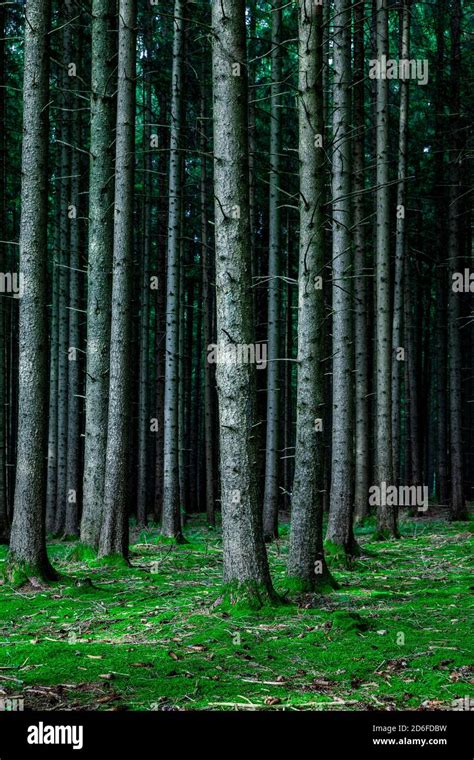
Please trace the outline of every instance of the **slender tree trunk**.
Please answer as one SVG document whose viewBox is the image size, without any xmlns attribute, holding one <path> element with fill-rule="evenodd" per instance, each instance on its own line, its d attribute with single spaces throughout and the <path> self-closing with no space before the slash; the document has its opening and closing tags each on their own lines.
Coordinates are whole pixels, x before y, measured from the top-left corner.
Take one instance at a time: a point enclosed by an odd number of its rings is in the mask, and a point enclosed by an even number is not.
<svg viewBox="0 0 474 760">
<path fill-rule="evenodd" d="M 83 215 L 80 212 L 80 200 L 81 156 L 79 150 L 81 143 L 81 114 L 79 110 L 81 103 L 78 96 L 77 76 L 72 81 L 71 99 L 70 108 L 78 112 L 73 114 L 71 133 L 73 150 L 71 159 L 70 228 L 69 251 L 69 312 L 68 359 L 68 423 L 66 508 L 64 533 L 66 537 L 76 537 L 79 533 L 79 518 L 81 487 L 80 479 L 81 475 L 81 393 L 80 330 L 80 310 L 81 306 L 80 289 L 80 220 Z M 72 49 L 76 66 L 79 66 L 79 49 L 78 28 L 73 33 Z"/>
<path fill-rule="evenodd" d="M 71 114 L 69 65 L 72 59 L 72 36 L 71 21 L 73 17 L 72 0 L 65 0 L 61 16 L 62 30 L 62 49 L 60 57 L 60 77 L 61 89 L 59 117 L 59 130 L 61 145 L 60 172 L 60 181 L 59 240 L 60 244 L 58 282 L 58 324 L 59 334 L 58 338 L 57 433 L 57 490 L 54 531 L 58 535 L 63 535 L 65 528 L 67 493 L 68 404 L 69 309 L 69 290 L 70 268 L 69 254 L 70 238 L 70 227 L 71 151 L 71 133 L 72 121 Z"/>
<path fill-rule="evenodd" d="M 210 259 L 207 212 L 207 171 L 206 150 L 207 146 L 206 137 L 206 105 L 204 85 L 201 90 L 201 135 L 200 140 L 201 162 L 200 194 L 201 214 L 201 254 L 203 290 L 202 294 L 203 314 L 203 327 L 204 349 L 207 353 L 208 346 L 212 343 L 212 295 L 210 285 Z M 215 385 L 214 365 L 206 360 L 204 368 L 204 405 L 205 493 L 206 513 L 208 526 L 215 527 L 215 482 L 213 449 L 214 441 L 214 396 L 213 389 Z"/>
<path fill-rule="evenodd" d="M 397 208 L 396 223 L 396 246 L 394 288 L 392 338 L 392 451 L 394 483 L 398 484 L 400 477 L 400 448 L 401 444 L 400 427 L 400 415 L 401 399 L 400 395 L 401 375 L 401 366 L 406 357 L 399 356 L 403 332 L 403 302 L 404 282 L 403 278 L 406 242 L 406 179 L 408 160 L 407 152 L 408 134 L 409 79 L 403 79 L 400 85 L 399 147 L 398 162 Z M 401 59 L 409 59 L 410 49 L 409 43 L 410 27 L 410 0 L 404 0 L 403 5 L 401 30 L 402 34 L 401 49 Z"/>
<path fill-rule="evenodd" d="M 349 556 L 355 553 L 356 547 L 352 526 L 352 518 L 354 499 L 353 446 L 353 414 L 354 410 L 353 389 L 353 325 L 352 314 L 353 302 L 351 280 L 352 275 L 350 195 L 351 187 L 351 143 L 349 131 L 351 114 L 351 11 L 350 0 L 336 0 L 334 14 L 333 54 L 334 58 L 332 190 L 333 238 L 333 304 L 333 396 L 332 453 L 330 509 L 326 540 Z"/>
<path fill-rule="evenodd" d="M 266 451 L 264 500 L 263 513 L 264 536 L 267 541 L 278 537 L 279 477 L 278 456 L 279 452 L 280 398 L 279 386 L 280 376 L 279 353 L 280 339 L 279 320 L 280 290 L 281 220 L 279 190 L 280 177 L 281 129 L 282 124 L 280 96 L 282 73 L 282 55 L 281 51 L 282 31 L 282 0 L 273 0 L 272 7 L 272 76 L 271 99 L 269 212 L 268 306 L 268 332 L 267 401 Z"/>
<path fill-rule="evenodd" d="M 245 64 L 245 0 L 212 0 L 213 51 L 214 137 L 217 325 L 217 342 L 222 351 L 253 343 L 250 243 L 250 219 L 247 117 L 248 91 Z M 217 370 L 220 422 L 220 458 L 221 462 L 224 583 L 235 585 L 237 594 L 244 596 L 253 604 L 261 604 L 273 594 L 264 541 L 260 510 L 257 501 L 255 430 L 256 410 L 256 388 L 255 365 L 248 363 L 222 363 L 218 361 Z"/>
<path fill-rule="evenodd" d="M 389 98 L 388 79 L 378 77 L 376 91 L 376 159 L 377 163 L 376 218 L 376 339 L 375 343 L 376 359 L 376 404 L 375 461 L 376 485 L 380 487 L 383 482 L 392 486 L 393 475 L 392 458 L 391 401 L 391 317 L 390 270 L 389 161 Z M 388 0 L 376 0 L 377 24 L 377 57 L 379 62 L 383 56 L 389 57 L 388 32 Z M 383 504 L 377 507 L 377 532 L 380 537 L 397 534 L 396 511 L 393 507 Z"/>
<path fill-rule="evenodd" d="M 55 574 L 47 558 L 45 535 L 47 414 L 48 405 L 47 370 L 48 335 L 47 330 L 47 289 L 46 284 L 47 262 L 48 140 L 49 65 L 48 35 L 50 30 L 50 3 L 46 0 L 27 0 L 25 10 L 22 173 L 20 239 L 20 272 L 24 279 L 24 292 L 20 302 L 19 335 L 19 370 L 18 453 L 14 511 L 9 553 L 9 573 L 17 580 L 18 574 L 35 575 L 45 578 L 54 578 Z"/>
<path fill-rule="evenodd" d="M 136 25 L 137 17 L 136 0 L 119 0 L 118 66 L 115 184 L 112 303 L 112 312 L 110 350 L 110 374 L 108 428 L 104 490 L 103 519 L 100 537 L 99 552 L 101 556 L 119 555 L 128 558 L 128 474 L 131 372 L 130 361 L 132 292 L 134 177 L 135 85 Z"/>
<path fill-rule="evenodd" d="M 144 164 L 144 211 L 143 218 L 144 232 L 143 259 L 141 266 L 139 349 L 139 387 L 138 410 L 138 436 L 137 519 L 139 525 L 144 527 L 147 523 L 147 447 L 149 426 L 148 403 L 149 329 L 151 237 L 152 191 L 152 168 L 153 170 L 151 147 L 152 123 L 152 81 L 151 83 L 153 33 L 151 11 L 149 15 L 145 35 L 146 61 L 144 65 L 145 81 L 145 112 L 144 119 L 146 123 L 143 130 L 145 155 Z"/>
<path fill-rule="evenodd" d="M 460 165 L 462 154 L 460 109 L 461 105 L 460 83 L 461 79 L 461 19 L 462 15 L 461 0 L 452 0 L 451 38 L 452 42 L 451 59 L 451 122 L 452 148 L 450 156 L 448 222 L 448 254 L 450 278 L 448 296 L 449 413 L 450 459 L 451 478 L 450 483 L 450 506 L 452 520 L 468 520 L 464 489 L 462 417 L 462 387 L 461 340 L 460 333 L 461 317 L 460 296 L 452 287 L 454 272 L 459 272 L 461 263 L 459 221 L 462 190 Z"/>
<path fill-rule="evenodd" d="M 298 372 L 295 471 L 292 498 L 292 509 L 288 566 L 288 576 L 295 589 L 312 590 L 316 587 L 324 588 L 330 578 L 324 559 L 322 533 L 324 473 L 324 427 L 325 423 L 324 386 L 325 381 L 321 361 L 324 356 L 324 295 L 317 278 L 322 278 L 324 262 L 324 225 L 323 209 L 325 180 L 323 172 L 324 148 L 320 143 L 323 134 L 322 71 L 322 6 L 318 6 L 311 0 L 299 0 L 299 152 L 300 174 L 300 223 L 298 341 Z"/>
<path fill-rule="evenodd" d="M 354 69 L 353 78 L 355 133 L 353 144 L 353 181 L 354 193 L 353 216 L 354 238 L 354 313 L 355 327 L 354 331 L 355 377 L 355 487 L 354 508 L 356 521 L 361 522 L 368 516 L 369 458 L 370 433 L 369 428 L 369 403 L 367 299 L 367 286 L 365 218 L 364 190 L 365 164 L 365 119 L 364 98 L 365 80 L 364 75 L 365 59 L 364 26 L 366 5 L 365 0 L 354 0 Z"/>
<path fill-rule="evenodd" d="M 91 130 L 89 204 L 88 279 L 85 428 L 84 473 L 83 488 L 83 509 L 81 525 L 81 541 L 94 548 L 98 547 L 102 519 L 102 509 L 104 490 L 109 378 L 111 290 L 113 201 L 114 183 L 113 150 L 114 104 L 113 98 L 114 84 L 113 72 L 115 65 L 114 57 L 115 45 L 113 34 L 115 0 L 93 0 L 92 11 L 92 63 Z"/>
<path fill-rule="evenodd" d="M 163 487 L 162 522 L 161 531 L 163 536 L 182 540 L 180 509 L 179 473 L 179 335 L 180 239 L 182 204 L 182 192 L 181 188 L 182 172 L 181 144 L 183 113 L 183 72 L 184 64 L 185 0 L 175 0 L 172 83 L 169 185 L 168 241 L 167 272 L 166 333 L 164 420 L 164 464 Z"/>
<path fill-rule="evenodd" d="M 6 301 L 4 296 L 0 294 L 0 544 L 8 542 L 10 529 L 7 508 L 6 469 L 6 400 L 7 396 L 6 377 L 6 322 L 5 318 L 6 310 Z M 4 92 L 0 96 L 0 122 L 3 126 L 0 136 L 0 242 L 0 272 L 6 272 L 5 240 L 7 240 L 6 231 L 6 140 L 5 119 L 5 97 Z M 5 87 L 5 52 L 6 10 L 5 6 L 0 6 L 0 87 Z"/>
<path fill-rule="evenodd" d="M 48 462 L 47 485 L 46 529 L 49 534 L 54 532 L 56 512 L 57 477 L 57 437 L 58 405 L 57 401 L 58 377 L 59 320 L 59 263 L 60 215 L 61 211 L 60 202 L 57 201 L 55 211 L 55 239 L 52 260 L 51 311 L 49 370 L 49 401 L 48 424 Z M 55 198 L 59 197 L 58 191 Z"/>
</svg>

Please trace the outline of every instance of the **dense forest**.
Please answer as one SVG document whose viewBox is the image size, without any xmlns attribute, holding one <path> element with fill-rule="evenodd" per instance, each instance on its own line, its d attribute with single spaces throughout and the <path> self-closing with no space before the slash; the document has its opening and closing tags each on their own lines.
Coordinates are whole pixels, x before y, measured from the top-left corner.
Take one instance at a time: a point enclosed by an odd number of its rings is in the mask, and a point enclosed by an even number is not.
<svg viewBox="0 0 474 760">
<path fill-rule="evenodd" d="M 212 609 L 268 610 L 324 607 L 328 598 L 342 599 L 335 618 L 327 612 L 330 627 L 345 613 L 356 634 L 365 629 L 341 590 L 377 582 L 381 574 L 418 560 L 448 542 L 437 572 L 418 589 L 419 602 L 434 584 L 465 567 L 469 513 L 474 497 L 474 274 L 472 237 L 473 111 L 472 7 L 460 0 L 17 0 L 0 4 L 0 544 L 5 627 L 14 616 L 6 603 L 16 588 L 44 597 L 86 575 L 93 595 L 101 572 L 126 584 L 137 578 L 155 594 L 180 558 L 207 561 L 203 546 L 212 546 L 217 564 L 208 571 Z M 460 550 L 457 565 L 449 550 Z"/>
</svg>

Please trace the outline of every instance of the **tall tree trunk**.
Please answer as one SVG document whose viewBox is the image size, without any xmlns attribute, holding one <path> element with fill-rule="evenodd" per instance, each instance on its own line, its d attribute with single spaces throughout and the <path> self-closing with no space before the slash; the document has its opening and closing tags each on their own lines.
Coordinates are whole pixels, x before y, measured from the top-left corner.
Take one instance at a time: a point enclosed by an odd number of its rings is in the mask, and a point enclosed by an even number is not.
<svg viewBox="0 0 474 760">
<path fill-rule="evenodd" d="M 352 519 L 354 495 L 353 448 L 353 415 L 354 411 L 353 388 L 353 325 L 352 314 L 353 304 L 351 280 L 352 275 L 350 194 L 351 188 L 351 144 L 349 131 L 351 116 L 351 11 L 350 0 L 336 0 L 334 12 L 333 54 L 334 58 L 333 117 L 332 197 L 333 234 L 333 283 L 332 288 L 333 332 L 333 375 L 332 454 L 330 508 L 326 540 L 349 556 L 356 552 L 356 542 L 353 534 Z"/>
<path fill-rule="evenodd" d="M 119 0 L 117 113 L 116 136 L 115 187 L 111 337 L 110 342 L 110 375 L 105 482 L 104 487 L 103 520 L 100 537 L 99 552 L 101 556 L 121 555 L 128 558 L 128 503 L 129 499 L 128 480 L 131 372 L 130 363 L 132 290 L 134 165 L 135 111 L 135 87 L 136 23 L 137 17 L 136 0 Z"/>
<path fill-rule="evenodd" d="M 217 323 L 217 343 L 222 352 L 253 344 L 251 263 L 250 256 L 250 221 L 247 117 L 248 95 L 245 43 L 245 0 L 212 0 L 213 53 L 215 206 Z M 256 413 L 256 388 L 255 365 L 250 363 L 224 363 L 217 361 L 217 371 L 220 423 L 220 459 L 221 463 L 224 582 L 236 586 L 236 592 L 253 604 L 261 604 L 273 594 L 264 541 L 261 514 L 257 500 L 255 429 Z"/>
<path fill-rule="evenodd" d="M 322 278 L 324 262 L 324 224 L 323 209 L 325 180 L 323 171 L 324 151 L 320 141 L 323 134 L 322 71 L 322 6 L 318 6 L 311 0 L 299 0 L 299 152 L 300 174 L 300 226 L 298 328 L 298 371 L 295 469 L 292 498 L 292 509 L 288 566 L 288 575 L 293 588 L 312 590 L 316 587 L 324 588 L 330 578 L 324 559 L 322 534 L 324 473 L 324 426 L 326 422 L 324 399 L 324 373 L 321 361 L 324 356 L 324 295 L 317 278 Z"/>
<path fill-rule="evenodd" d="M 67 493 L 68 406 L 69 307 L 69 293 L 70 265 L 69 258 L 70 236 L 70 218 L 69 214 L 71 179 L 71 130 L 72 124 L 70 94 L 70 78 L 68 74 L 68 68 L 72 60 L 72 34 L 71 23 L 73 16 L 72 0 L 65 0 L 61 14 L 62 32 L 62 48 L 60 58 L 60 72 L 61 96 L 59 114 L 59 129 L 61 148 L 60 168 L 59 255 L 58 290 L 59 297 L 58 304 L 58 374 L 57 397 L 58 411 L 57 426 L 57 494 L 54 531 L 58 535 L 63 535 L 65 528 Z"/>
<path fill-rule="evenodd" d="M 48 405 L 47 370 L 48 335 L 47 330 L 47 289 L 46 284 L 47 262 L 48 141 L 49 63 L 48 37 L 50 30 L 50 3 L 46 0 L 27 0 L 25 10 L 22 173 L 20 239 L 20 270 L 25 288 L 20 303 L 19 332 L 19 369 L 18 452 L 14 512 L 10 543 L 9 572 L 15 578 L 22 574 L 53 578 L 55 574 L 47 558 L 45 535 L 47 414 Z"/>
<path fill-rule="evenodd" d="M 280 374 L 279 356 L 280 338 L 279 319 L 280 290 L 281 222 L 279 191 L 280 176 L 281 130 L 282 125 L 280 96 L 282 73 L 282 54 L 281 50 L 282 32 L 282 0 L 272 0 L 272 77 L 271 98 L 269 216 L 268 301 L 268 355 L 267 378 L 267 412 L 265 482 L 263 514 L 264 536 L 267 541 L 278 537 L 279 477 L 279 430 L 280 394 L 279 390 Z"/>
<path fill-rule="evenodd" d="M 145 78 L 145 106 L 143 138 L 145 156 L 144 161 L 144 206 L 143 223 L 144 227 L 143 258 L 141 265 L 139 354 L 138 441 L 137 494 L 137 521 L 140 526 L 147 525 L 147 448 L 149 425 L 148 404 L 149 328 L 151 237 L 152 193 L 153 187 L 151 135 L 153 131 L 152 124 L 152 50 L 153 38 L 152 15 L 149 10 L 145 35 L 146 62 L 143 63 Z"/>
<path fill-rule="evenodd" d="M 81 389 L 80 334 L 80 309 L 81 305 L 80 292 L 80 220 L 83 216 L 80 212 L 80 202 L 81 156 L 79 149 L 81 142 L 81 114 L 79 110 L 81 103 L 78 96 L 77 77 L 72 78 L 71 102 L 70 106 L 74 113 L 72 121 L 71 136 L 72 141 L 70 206 L 71 210 L 69 249 L 69 312 L 68 359 L 68 425 L 66 499 L 65 527 L 64 532 L 66 537 L 77 537 L 79 532 L 79 518 L 81 487 L 80 481 L 81 473 L 81 410 Z M 72 50 L 77 67 L 79 64 L 79 34 L 77 26 L 73 33 Z"/>
<path fill-rule="evenodd" d="M 391 435 L 391 323 L 390 263 L 389 168 L 389 92 L 387 79 L 379 77 L 376 84 L 376 160 L 377 164 L 376 191 L 376 339 L 375 343 L 376 359 L 376 419 L 375 442 L 375 462 L 376 486 L 381 487 L 382 482 L 392 486 L 393 475 Z M 388 0 L 376 0 L 377 26 L 377 57 L 380 62 L 383 56 L 389 57 L 388 22 Z M 383 504 L 377 507 L 377 532 L 380 537 L 393 536 L 397 535 L 396 510 L 391 506 Z"/>
<path fill-rule="evenodd" d="M 460 199 L 462 192 L 460 164 L 462 156 L 460 108 L 461 104 L 460 84 L 461 80 L 461 0 L 452 0 L 451 37 L 452 42 L 451 57 L 451 123 L 452 147 L 450 156 L 448 222 L 448 255 L 450 276 L 448 302 L 449 406 L 450 466 L 450 506 L 452 520 L 468 520 L 464 489 L 462 425 L 462 378 L 460 325 L 461 319 L 460 297 L 453 287 L 453 273 L 460 271 L 461 262 L 459 225 Z"/>
<path fill-rule="evenodd" d="M 201 89 L 201 126 L 200 141 L 201 163 L 200 192 L 201 216 L 201 254 L 202 276 L 203 332 L 204 351 L 212 342 L 212 307 L 213 303 L 210 282 L 210 256 L 207 213 L 207 171 L 206 150 L 207 146 L 206 135 L 206 104 L 204 83 Z M 215 527 L 215 482 L 213 449 L 214 445 L 214 396 L 213 389 L 215 384 L 214 365 L 206 360 L 204 368 L 204 423 L 205 495 L 206 513 L 208 526 Z"/>
<path fill-rule="evenodd" d="M 7 364 L 6 359 L 6 301 L 4 296 L 0 294 L 0 543 L 7 543 L 10 529 L 7 508 L 6 469 L 6 400 L 7 396 L 6 373 Z M 7 240 L 6 231 L 6 139 L 5 120 L 5 90 L 0 96 L 0 122 L 3 126 L 0 138 L 0 272 L 6 272 L 5 240 Z M 4 89 L 6 72 L 5 61 L 6 6 L 0 6 L 0 86 Z"/>
<path fill-rule="evenodd" d="M 169 185 L 168 242 L 167 271 L 166 334 L 164 421 L 164 462 L 162 520 L 161 531 L 163 536 L 182 540 L 180 509 L 179 474 L 179 330 L 180 324 L 179 309 L 180 267 L 180 238 L 182 207 L 182 192 L 181 188 L 182 172 L 181 144 L 183 113 L 183 72 L 184 64 L 185 0 L 175 0 L 172 82 Z"/>
<path fill-rule="evenodd" d="M 115 14 L 115 0 L 93 0 L 92 8 L 91 139 L 90 156 L 88 270 L 85 437 L 83 494 L 83 509 L 81 525 L 81 541 L 94 548 L 98 547 L 102 519 L 102 508 L 104 491 L 109 379 L 111 291 L 113 202 L 114 182 L 113 149 L 114 105 L 114 52 L 116 47 L 113 34 Z"/>
<path fill-rule="evenodd" d="M 369 448 L 370 442 L 369 419 L 368 336 L 367 309 L 367 286 L 365 218 L 364 190 L 365 186 L 365 119 L 364 98 L 365 80 L 364 76 L 365 58 L 364 29 L 366 0 L 354 0 L 354 68 L 353 77 L 355 133 L 353 144 L 353 178 L 354 193 L 353 216 L 354 238 L 354 318 L 355 322 L 354 337 L 355 372 L 355 484 L 354 507 L 356 521 L 362 521 L 368 516 L 369 462 Z"/>
<path fill-rule="evenodd" d="M 52 260 L 51 297 L 51 319 L 49 353 L 49 400 L 48 423 L 48 453 L 46 527 L 48 533 L 54 533 L 56 512 L 57 476 L 57 457 L 58 387 L 58 362 L 59 340 L 59 279 L 60 219 L 61 209 L 59 192 L 56 192 L 55 217 L 55 237 Z"/>
<path fill-rule="evenodd" d="M 401 399 L 400 395 L 401 375 L 401 369 L 405 357 L 400 356 L 398 352 L 402 347 L 401 343 L 403 332 L 403 303 L 404 281 L 403 277 L 405 256 L 406 238 L 406 179 L 408 160 L 407 152 L 408 126 L 409 79 L 402 79 L 400 86 L 399 146 L 398 159 L 397 209 L 396 222 L 396 245 L 394 289 L 392 335 L 392 452 L 394 484 L 398 484 L 400 477 L 400 415 Z M 401 24 L 401 59 L 409 59 L 410 11 L 410 0 L 404 0 L 403 4 Z"/>
</svg>

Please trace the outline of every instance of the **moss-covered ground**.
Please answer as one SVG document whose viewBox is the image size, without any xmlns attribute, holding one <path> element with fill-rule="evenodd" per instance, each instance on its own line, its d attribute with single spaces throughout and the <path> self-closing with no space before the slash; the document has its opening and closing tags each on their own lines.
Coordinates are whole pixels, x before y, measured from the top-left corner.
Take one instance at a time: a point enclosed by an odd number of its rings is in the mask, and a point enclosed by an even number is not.
<svg viewBox="0 0 474 760">
<path fill-rule="evenodd" d="M 24 697 L 25 709 L 225 710 L 230 709 L 452 709 L 454 701 L 474 696 L 469 591 L 469 564 L 473 540 L 466 524 L 423 518 L 402 523 L 400 541 L 373 542 L 373 525 L 356 530 L 358 542 L 371 553 L 356 560 L 351 568 L 331 565 L 341 588 L 326 596 L 304 595 L 286 604 L 258 611 L 234 610 L 221 603 L 221 546 L 218 532 L 207 530 L 200 520 L 190 520 L 186 529 L 187 544 L 176 546 L 160 540 L 157 528 L 133 534 L 130 568 L 101 564 L 69 542 L 51 542 L 48 548 L 53 565 L 65 576 L 48 586 L 35 583 L 16 588 L 4 582 L 0 587 L 0 696 Z M 280 540 L 268 550 L 277 591 L 284 593 L 288 527 L 283 525 Z M 6 547 L 0 547 L 0 570 L 6 556 Z"/>
</svg>

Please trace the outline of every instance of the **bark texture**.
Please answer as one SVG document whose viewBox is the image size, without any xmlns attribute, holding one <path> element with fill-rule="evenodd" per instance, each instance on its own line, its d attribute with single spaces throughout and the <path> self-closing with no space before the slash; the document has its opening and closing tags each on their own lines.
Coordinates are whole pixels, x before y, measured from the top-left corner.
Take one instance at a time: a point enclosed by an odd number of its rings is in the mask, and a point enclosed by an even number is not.
<svg viewBox="0 0 474 760">
<path fill-rule="evenodd" d="M 113 262 L 112 311 L 110 347 L 110 372 L 108 429 L 102 523 L 99 547 L 99 556 L 119 555 L 128 558 L 128 516 L 129 496 L 128 481 L 131 371 L 130 365 L 133 241 L 134 138 L 135 124 L 135 56 L 137 11 L 136 0 L 119 0 L 118 67 L 115 185 Z"/>
<path fill-rule="evenodd" d="M 20 303 L 19 328 L 19 356 L 18 451 L 13 522 L 11 534 L 9 560 L 11 572 L 19 563 L 27 573 L 49 578 L 55 576 L 48 560 L 45 539 L 47 413 L 48 406 L 47 367 L 48 336 L 47 331 L 47 292 L 46 283 L 47 261 L 48 138 L 49 64 L 48 36 L 50 29 L 50 3 L 46 0 L 28 0 L 25 7 L 23 126 L 20 243 L 20 271 L 24 279 L 24 293 Z"/>
<path fill-rule="evenodd" d="M 217 319 L 217 343 L 224 348 L 230 345 L 251 345 L 254 341 L 251 285 L 248 138 L 246 129 L 248 96 L 245 60 L 245 0 L 213 0 L 212 13 L 213 53 L 215 216 Z M 217 367 L 222 485 L 221 504 L 222 508 L 224 579 L 225 584 L 235 584 L 254 603 L 260 604 L 273 594 L 263 537 L 261 514 L 257 500 L 255 432 L 256 403 L 255 366 L 249 363 L 217 363 Z"/>
</svg>

